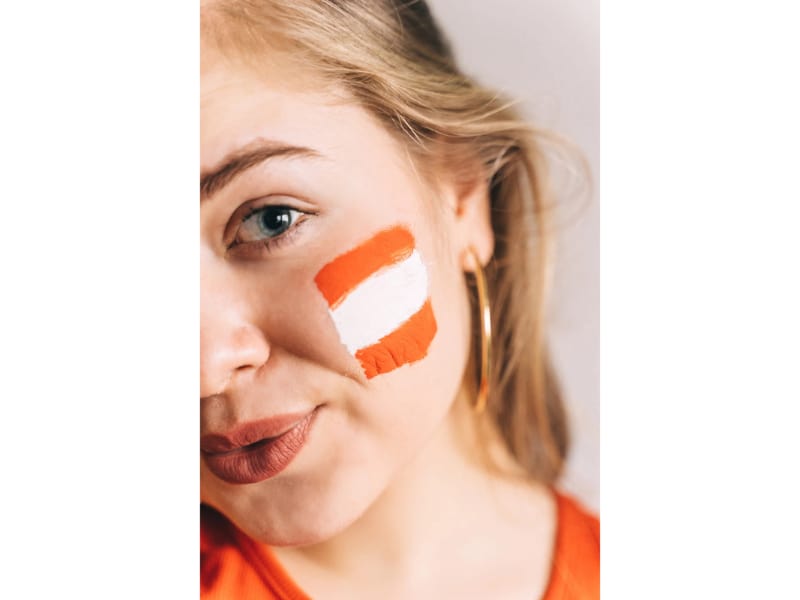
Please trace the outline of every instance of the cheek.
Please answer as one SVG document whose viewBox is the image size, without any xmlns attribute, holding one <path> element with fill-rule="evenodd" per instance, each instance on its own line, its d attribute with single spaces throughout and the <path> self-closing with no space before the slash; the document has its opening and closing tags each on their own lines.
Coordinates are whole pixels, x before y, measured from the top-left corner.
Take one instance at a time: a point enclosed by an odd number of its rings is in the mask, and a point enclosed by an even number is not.
<svg viewBox="0 0 800 600">
<path fill-rule="evenodd" d="M 374 449 L 373 453 L 385 457 L 388 464 L 397 465 L 405 463 L 435 436 L 445 422 L 452 405 L 462 386 L 469 350 L 469 304 L 461 272 L 431 270 L 431 293 L 430 304 L 436 316 L 436 334 L 428 347 L 425 358 L 377 376 L 370 380 L 369 391 L 358 405 L 362 422 L 368 423 L 367 429 L 371 435 L 368 444 Z"/>
<path fill-rule="evenodd" d="M 419 394 L 431 402 L 449 407 L 461 387 L 470 347 L 470 314 L 469 303 L 462 273 L 457 269 L 449 269 L 441 262 L 437 262 L 430 272 L 431 281 L 429 302 L 437 319 L 437 333 L 429 348 L 427 357 L 411 369 L 418 388 L 414 393 Z"/>
<path fill-rule="evenodd" d="M 419 239 L 421 252 L 428 257 L 428 303 L 436 322 L 436 332 L 427 349 L 427 353 L 424 359 L 398 370 L 396 379 L 391 373 L 375 379 L 385 379 L 388 387 L 390 378 L 399 391 L 397 400 L 403 404 L 413 420 L 415 414 L 421 420 L 427 417 L 431 425 L 437 423 L 448 410 L 462 386 L 470 348 L 470 307 L 463 272 L 442 250 L 436 238 L 432 237 Z"/>
<path fill-rule="evenodd" d="M 329 316 L 326 304 L 310 277 L 306 276 L 305 280 L 287 284 L 280 293 L 272 295 L 272 300 L 266 318 L 265 329 L 269 332 L 270 342 L 275 352 L 285 352 L 295 357 L 347 377 L 361 379 L 358 366 L 342 345 L 336 329 Z"/>
<path fill-rule="evenodd" d="M 338 257 L 322 268 L 315 278 L 315 283 L 326 300 L 331 320 L 349 355 L 355 358 L 366 379 L 368 389 L 351 400 L 348 410 L 362 426 L 372 445 L 392 463 L 406 460 L 410 447 L 422 445 L 443 420 L 461 386 L 469 348 L 469 306 L 462 274 L 457 265 L 435 253 L 436 245 L 425 239 L 418 246 L 409 232 L 401 227 L 382 231 L 353 250 Z"/>
</svg>

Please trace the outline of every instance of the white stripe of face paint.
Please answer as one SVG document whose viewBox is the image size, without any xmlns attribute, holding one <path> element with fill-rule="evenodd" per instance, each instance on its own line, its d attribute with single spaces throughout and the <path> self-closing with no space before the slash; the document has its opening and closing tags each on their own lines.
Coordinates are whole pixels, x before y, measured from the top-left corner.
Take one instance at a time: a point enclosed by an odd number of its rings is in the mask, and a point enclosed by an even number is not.
<svg viewBox="0 0 800 600">
<path fill-rule="evenodd" d="M 428 278 L 426 269 L 418 252 L 414 250 L 408 258 L 371 276 L 354 289 L 335 309 L 330 312 L 343 343 L 353 355 L 360 349 L 376 343 L 382 338 L 395 330 L 417 312 L 423 305 L 427 299 Z"/>
</svg>

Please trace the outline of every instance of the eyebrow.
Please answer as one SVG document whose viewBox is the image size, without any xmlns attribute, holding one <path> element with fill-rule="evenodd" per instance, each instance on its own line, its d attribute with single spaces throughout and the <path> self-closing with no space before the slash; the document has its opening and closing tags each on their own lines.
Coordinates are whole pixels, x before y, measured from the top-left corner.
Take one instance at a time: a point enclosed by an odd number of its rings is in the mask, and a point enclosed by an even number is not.
<svg viewBox="0 0 800 600">
<path fill-rule="evenodd" d="M 320 158 L 320 154 L 314 150 L 306 147 L 288 145 L 284 143 L 267 140 L 258 140 L 234 151 L 225 156 L 218 165 L 209 171 L 201 173 L 200 182 L 200 194 L 201 202 L 209 198 L 227 185 L 238 176 L 247 170 L 274 158 L 306 157 L 311 158 Z"/>
</svg>

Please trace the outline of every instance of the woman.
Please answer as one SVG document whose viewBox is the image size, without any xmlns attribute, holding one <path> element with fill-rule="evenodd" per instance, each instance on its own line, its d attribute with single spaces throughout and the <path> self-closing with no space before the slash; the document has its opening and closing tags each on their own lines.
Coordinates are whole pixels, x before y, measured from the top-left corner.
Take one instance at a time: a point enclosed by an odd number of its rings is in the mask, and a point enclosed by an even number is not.
<svg viewBox="0 0 800 600">
<path fill-rule="evenodd" d="M 460 74 L 424 3 L 381 0 L 221 0 L 204 3 L 201 10 L 201 403 L 202 593 L 207 598 L 589 598 L 598 596 L 599 528 L 597 520 L 551 487 L 562 467 L 568 442 L 562 403 L 544 351 L 543 321 L 549 236 L 546 224 L 548 194 L 541 139 L 499 97 Z"/>
</svg>

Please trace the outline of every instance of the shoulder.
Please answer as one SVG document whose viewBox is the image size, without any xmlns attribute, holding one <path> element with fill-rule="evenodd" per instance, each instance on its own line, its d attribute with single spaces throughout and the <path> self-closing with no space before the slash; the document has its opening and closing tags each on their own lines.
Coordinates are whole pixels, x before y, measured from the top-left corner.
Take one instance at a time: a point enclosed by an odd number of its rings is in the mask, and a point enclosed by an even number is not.
<svg viewBox="0 0 800 600">
<path fill-rule="evenodd" d="M 551 578 L 544 600 L 581 600 L 599 597 L 600 567 L 600 526 L 598 517 L 588 510 L 572 497 L 556 491 L 555 496 L 557 508 L 557 521 L 555 545 L 553 555 Z"/>
</svg>

